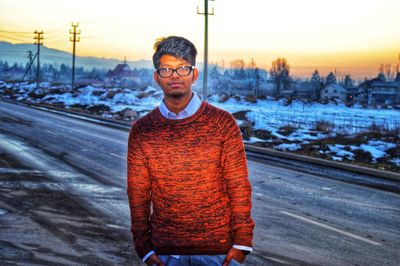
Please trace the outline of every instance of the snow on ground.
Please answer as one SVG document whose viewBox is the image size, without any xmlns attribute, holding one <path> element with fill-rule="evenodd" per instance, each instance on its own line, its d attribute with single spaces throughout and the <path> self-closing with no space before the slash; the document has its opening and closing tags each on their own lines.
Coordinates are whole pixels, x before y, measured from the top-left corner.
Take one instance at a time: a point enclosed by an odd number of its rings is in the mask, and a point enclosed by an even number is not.
<svg viewBox="0 0 400 266">
<path fill-rule="evenodd" d="M 77 95 L 73 94 L 69 92 L 62 94 L 48 94 L 41 100 L 39 101 L 45 101 L 50 103 L 57 102 L 63 102 L 66 106 L 70 106 L 75 104 L 88 105 L 103 104 L 107 104 L 107 101 L 100 99 L 98 95 L 95 96 L 93 93 L 95 91 L 101 91 L 105 93 L 106 91 L 105 89 L 101 89 L 95 88 L 91 86 L 86 86 L 86 87 L 79 89 L 79 94 Z"/>
<path fill-rule="evenodd" d="M 112 112 L 117 112 L 126 108 L 129 108 L 140 113 L 140 112 L 144 114 L 153 109 L 158 105 L 162 98 L 162 93 L 154 87 L 148 87 L 142 91 L 116 88 L 110 89 L 99 88 L 90 86 L 86 86 L 86 87 L 78 89 L 79 94 L 75 95 L 69 92 L 62 94 L 50 94 L 44 97 L 43 100 L 49 103 L 62 102 L 69 107 L 75 104 L 88 105 L 96 105 L 103 104 L 109 106 Z M 115 92 L 115 94 L 110 98 L 106 96 L 111 92 Z M 152 96 L 145 96 L 150 95 Z"/>
<path fill-rule="evenodd" d="M 244 140 L 245 143 L 249 143 L 264 142 L 270 142 L 270 140 L 265 140 L 258 138 L 254 137 L 250 137 L 249 140 Z"/>
<path fill-rule="evenodd" d="M 397 144 L 383 141 L 373 141 L 369 140 L 367 144 L 362 144 L 358 146 L 354 145 L 347 146 L 347 145 L 338 144 L 332 145 L 328 145 L 329 150 L 327 151 L 320 150 L 319 152 L 322 154 L 332 154 L 332 159 L 341 161 L 345 158 L 348 160 L 354 160 L 354 155 L 355 157 L 354 151 L 359 150 L 370 153 L 372 158 L 372 163 L 376 163 L 378 159 L 386 156 L 386 152 L 388 149 L 395 148 Z M 396 158 L 391 160 L 391 161 L 397 165 L 400 165 L 400 158 Z"/>
<path fill-rule="evenodd" d="M 291 125 L 299 128 L 308 129 L 312 129 L 317 122 L 326 121 L 334 125 L 333 131 L 350 134 L 357 133 L 369 128 L 373 124 L 390 129 L 400 127 L 400 112 L 396 110 L 368 109 L 360 107 L 347 107 L 343 104 L 336 105 L 332 103 L 326 104 L 315 103 L 311 104 L 304 104 L 298 101 L 294 101 L 290 106 L 285 106 L 283 101 L 267 100 L 257 100 L 256 105 L 243 100 L 237 101 L 231 97 L 224 103 L 218 103 L 218 97 L 214 97 L 209 101 L 218 107 L 233 113 L 248 110 L 247 117 L 250 121 L 254 122 L 254 129 L 262 129 L 269 130 L 287 125 Z"/>
<path fill-rule="evenodd" d="M 374 161 L 376 162 L 376 159 L 384 157 L 386 155 L 385 151 L 388 149 L 396 147 L 396 144 L 394 143 L 390 143 L 382 141 L 368 141 L 368 144 L 364 144 L 360 145 L 360 148 L 365 151 L 370 153 Z"/>
<path fill-rule="evenodd" d="M 400 166 L 400 158 L 395 158 L 390 161 L 398 166 Z"/>
<path fill-rule="evenodd" d="M 283 143 L 285 144 L 280 144 L 276 146 L 273 147 L 276 149 L 281 150 L 285 150 L 292 151 L 297 150 L 301 148 L 301 145 L 297 143 Z"/>
<path fill-rule="evenodd" d="M 332 132 L 338 132 L 342 134 L 354 134 L 368 129 L 372 124 L 390 129 L 400 127 L 400 111 L 396 110 L 376 109 L 368 109 L 357 106 L 349 108 L 342 104 L 336 105 L 332 103 L 328 104 L 312 103 L 314 104 L 304 104 L 298 101 L 294 101 L 291 105 L 285 106 L 284 101 L 277 101 L 270 99 L 258 99 L 255 104 L 246 101 L 242 99 L 238 101 L 231 97 L 224 103 L 219 102 L 220 96 L 212 96 L 208 102 L 220 108 L 233 113 L 241 111 L 248 111 L 246 117 L 254 124 L 253 129 L 261 129 L 271 131 L 275 136 L 292 141 L 302 139 L 307 139 L 312 140 L 324 138 L 325 134 L 320 133 L 314 134 L 315 125 L 320 122 L 327 122 L 333 125 Z M 70 92 L 59 94 L 53 94 L 49 84 L 41 84 L 41 86 L 47 87 L 47 96 L 37 101 L 45 101 L 51 103 L 62 102 L 67 106 L 71 106 L 75 104 L 88 105 L 104 104 L 110 107 L 113 112 L 116 112 L 128 108 L 142 113 L 143 115 L 158 106 L 162 98 L 162 90 L 149 86 L 144 90 L 135 90 L 114 88 L 108 89 L 89 86 L 78 89 L 78 94 L 74 95 Z M 299 129 L 293 134 L 286 137 L 278 133 L 278 129 L 289 125 Z M 20 88 L 22 92 L 20 98 L 23 99 L 28 98 L 28 93 L 35 89 L 35 84 L 23 84 Z M 112 91 L 117 92 L 110 99 L 105 96 Z"/>
<path fill-rule="evenodd" d="M 292 151 L 301 149 L 303 145 L 315 141 L 337 136 L 335 134 L 352 135 L 368 130 L 372 126 L 390 129 L 400 128 L 400 111 L 384 109 L 369 109 L 358 106 L 347 107 L 343 104 L 322 104 L 318 103 L 304 104 L 299 101 L 293 101 L 291 105 L 285 106 L 285 100 L 257 99 L 257 103 L 251 103 L 241 98 L 237 100 L 231 97 L 224 102 L 220 102 L 220 96 L 215 95 L 208 99 L 210 103 L 231 113 L 246 111 L 246 117 L 253 125 L 253 130 L 263 130 L 271 132 L 271 135 L 284 142 L 274 146 L 275 149 Z M 136 90 L 117 88 L 107 88 L 88 86 L 80 88 L 75 92 L 68 90 L 64 91 L 58 87 L 52 87 L 48 84 L 41 84 L 41 89 L 35 91 L 35 84 L 25 84 L 19 85 L 17 101 L 27 99 L 38 102 L 57 103 L 62 103 L 68 108 L 77 104 L 90 106 L 102 104 L 109 106 L 112 112 L 117 112 L 127 108 L 134 110 L 142 116 L 158 106 L 163 96 L 161 89 L 149 86 L 140 90 Z M 335 145 L 328 145 L 329 150 L 320 150 L 319 153 L 330 154 L 332 159 L 341 161 L 345 159 L 354 160 L 354 151 L 358 149 L 370 153 L 374 164 L 378 158 L 385 157 L 387 149 L 396 147 L 396 143 L 391 143 L 380 140 L 371 140 L 366 144 L 345 146 L 339 143 Z M 247 143 L 264 142 L 272 142 L 271 139 L 262 139 L 251 136 Z M 329 126 L 329 130 L 323 131 L 317 129 L 318 123 L 324 123 Z M 43 98 L 34 99 L 28 94 L 33 92 L 37 95 L 46 94 Z M 395 158 L 390 161 L 400 166 L 400 158 Z M 284 127 L 292 128 L 292 132 L 281 132 Z M 1 83 L 3 88 L 10 88 L 7 83 Z M 237 120 L 239 125 L 244 124 L 243 120 Z M 111 117 L 107 113 L 103 115 Z"/>
<path fill-rule="evenodd" d="M 254 125 L 253 129 L 260 129 L 270 131 L 272 135 L 282 140 L 296 143 L 285 143 L 274 146 L 275 149 L 286 151 L 293 151 L 302 149 L 301 145 L 310 143 L 308 141 L 323 139 L 336 136 L 336 134 L 353 135 L 367 130 L 374 125 L 388 129 L 400 128 L 400 112 L 395 110 L 369 109 L 363 108 L 359 106 L 349 108 L 344 105 L 326 104 L 315 103 L 308 105 L 296 101 L 290 106 L 285 106 L 283 101 L 265 100 L 257 100 L 256 105 L 242 100 L 238 101 L 232 98 L 228 99 L 225 103 L 218 103 L 218 97 L 213 97 L 210 102 L 220 108 L 233 113 L 240 111 L 248 111 L 246 116 Z M 372 157 L 372 163 L 376 163 L 377 159 L 386 156 L 386 150 L 390 148 L 396 147 L 396 143 L 390 143 L 382 141 L 370 141 L 366 144 L 358 146 L 334 145 L 328 145 L 330 151 L 320 151 L 320 153 L 330 154 L 333 160 L 343 161 L 343 159 L 354 160 L 354 150 L 359 149 L 370 153 Z M 315 128 L 318 122 L 327 122 L 332 125 L 332 131 L 328 132 L 318 132 Z M 296 129 L 287 136 L 278 133 L 279 129 L 288 125 Z M 261 142 L 266 141 L 251 137 L 248 143 Z M 399 166 L 400 166 L 400 159 L 395 158 L 390 161 Z"/>
<path fill-rule="evenodd" d="M 328 147 L 330 151 L 330 153 L 335 153 L 337 158 L 337 156 L 338 156 L 342 158 L 345 157 L 350 160 L 352 160 L 354 157 L 354 153 L 346 150 L 344 149 L 345 147 L 345 145 L 335 144 L 337 145 L 328 145 Z"/>
</svg>

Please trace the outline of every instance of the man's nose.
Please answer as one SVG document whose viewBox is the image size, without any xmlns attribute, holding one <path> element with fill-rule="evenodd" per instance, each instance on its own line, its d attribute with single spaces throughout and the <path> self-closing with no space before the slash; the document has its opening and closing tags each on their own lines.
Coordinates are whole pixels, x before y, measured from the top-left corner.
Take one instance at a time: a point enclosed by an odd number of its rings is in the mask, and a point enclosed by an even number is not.
<svg viewBox="0 0 400 266">
<path fill-rule="evenodd" d="M 180 77 L 177 72 L 178 71 L 173 71 L 172 76 L 169 78 L 174 79 L 179 79 Z"/>
</svg>

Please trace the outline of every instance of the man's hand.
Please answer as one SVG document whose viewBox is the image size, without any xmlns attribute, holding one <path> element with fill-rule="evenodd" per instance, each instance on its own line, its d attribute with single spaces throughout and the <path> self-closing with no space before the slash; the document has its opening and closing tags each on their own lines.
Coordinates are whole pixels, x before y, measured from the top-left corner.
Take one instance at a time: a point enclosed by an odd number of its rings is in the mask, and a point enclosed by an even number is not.
<svg viewBox="0 0 400 266">
<path fill-rule="evenodd" d="M 246 255 L 243 251 L 232 247 L 228 252 L 226 257 L 222 265 L 223 266 L 228 266 L 232 258 L 236 260 L 237 262 L 242 263 L 243 263 L 246 257 Z"/>
<path fill-rule="evenodd" d="M 152 265 L 161 266 L 165 266 L 165 265 L 158 256 L 155 253 L 151 255 L 145 262 L 148 266 L 154 266 Z"/>
</svg>

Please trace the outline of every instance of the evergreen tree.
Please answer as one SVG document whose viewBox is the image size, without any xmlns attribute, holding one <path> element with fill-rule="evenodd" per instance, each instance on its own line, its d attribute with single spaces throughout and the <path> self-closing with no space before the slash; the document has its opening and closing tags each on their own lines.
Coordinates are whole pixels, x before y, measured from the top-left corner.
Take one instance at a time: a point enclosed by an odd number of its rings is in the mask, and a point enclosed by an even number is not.
<svg viewBox="0 0 400 266">
<path fill-rule="evenodd" d="M 218 70 L 217 66 L 213 66 L 211 69 L 210 73 L 210 77 L 216 79 L 218 79 L 220 75 L 219 71 Z"/>
<path fill-rule="evenodd" d="M 382 72 L 380 72 L 377 77 L 379 79 L 382 81 L 386 81 L 386 77 L 384 73 Z"/>
<path fill-rule="evenodd" d="M 347 74 L 345 77 L 344 81 L 344 85 L 346 88 L 350 88 L 353 87 L 353 80 L 350 75 L 351 74 Z"/>
<path fill-rule="evenodd" d="M 333 72 L 330 72 L 326 78 L 326 85 L 332 84 L 336 84 L 337 82 L 336 78 Z"/>
<path fill-rule="evenodd" d="M 3 64 L 1 71 L 2 70 L 3 71 L 7 71 L 9 68 L 8 62 L 6 60 Z"/>
<path fill-rule="evenodd" d="M 319 98 L 320 94 L 323 84 L 322 78 L 321 78 L 317 69 L 313 72 L 311 79 L 311 82 L 313 90 L 313 94 L 314 98 Z"/>
<path fill-rule="evenodd" d="M 260 86 L 260 78 L 261 80 L 260 76 L 259 69 L 257 66 L 254 70 L 255 81 L 254 88 L 255 94 L 256 96 L 260 96 L 261 95 Z"/>
</svg>

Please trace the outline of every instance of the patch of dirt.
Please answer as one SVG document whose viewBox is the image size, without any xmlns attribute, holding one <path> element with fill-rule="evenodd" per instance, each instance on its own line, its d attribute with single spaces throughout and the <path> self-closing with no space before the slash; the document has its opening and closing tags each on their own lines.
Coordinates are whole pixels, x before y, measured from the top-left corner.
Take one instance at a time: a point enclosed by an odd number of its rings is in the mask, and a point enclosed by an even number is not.
<svg viewBox="0 0 400 266">
<path fill-rule="evenodd" d="M 74 192 L 61 189 L 63 185 L 45 187 L 45 184 L 54 184 L 58 183 L 46 176 L 38 174 L 32 175 L 22 172 L 18 174 L 10 174 L 4 171 L 0 173 L 0 210 L 4 210 L 0 214 L 0 255 L 1 265 L 14 265 L 18 262 L 39 265 L 142 265 L 133 248 L 130 230 L 129 226 L 125 227 L 113 227 L 107 226 L 117 223 L 114 218 L 105 216 L 100 212 L 85 205 Z M 27 166 L 22 165 L 10 155 L 0 151 L 0 169 L 22 169 L 29 170 Z"/>
</svg>

